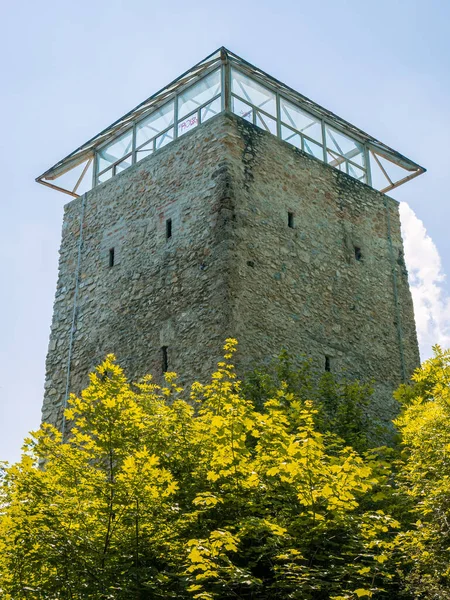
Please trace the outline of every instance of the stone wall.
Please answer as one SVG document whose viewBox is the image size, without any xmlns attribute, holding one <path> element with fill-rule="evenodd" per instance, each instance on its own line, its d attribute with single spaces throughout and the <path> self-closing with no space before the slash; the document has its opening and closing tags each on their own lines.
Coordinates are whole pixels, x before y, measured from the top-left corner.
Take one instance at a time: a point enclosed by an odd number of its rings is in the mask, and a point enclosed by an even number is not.
<svg viewBox="0 0 450 600">
<path fill-rule="evenodd" d="M 253 361 L 278 353 L 281 347 L 287 347 L 293 354 L 308 354 L 319 371 L 324 369 L 327 356 L 333 372 L 375 383 L 375 409 L 380 417 L 389 418 L 393 411 L 392 392 L 401 382 L 403 374 L 408 378 L 419 363 L 413 308 L 404 261 L 397 201 L 312 158 L 241 120 L 237 121 L 228 143 L 229 175 L 233 183 L 236 224 L 234 230 L 233 261 L 236 271 L 231 291 L 234 334 L 240 341 L 239 367 L 245 372 Z M 288 212 L 293 214 L 294 228 L 289 227 Z"/>
<path fill-rule="evenodd" d="M 388 409 L 391 391 L 401 381 L 403 368 L 408 376 L 419 362 L 412 305 L 403 258 L 397 202 L 306 155 L 287 144 L 232 115 L 221 114 L 66 206 L 60 255 L 60 267 L 48 356 L 43 420 L 59 425 L 66 384 L 71 324 L 73 315 L 81 213 L 84 209 L 83 230 L 69 382 L 70 391 L 78 392 L 88 381 L 88 372 L 111 351 L 134 380 L 149 372 L 160 380 L 162 369 L 162 347 L 167 345 L 169 368 L 178 372 L 183 383 L 206 379 L 220 357 L 223 341 L 229 335 L 239 338 L 238 368 L 242 372 L 256 361 L 267 360 L 285 347 L 297 354 L 308 354 L 321 369 L 327 355 L 335 372 L 376 381 L 381 413 Z M 172 219 L 172 238 L 166 240 L 166 219 Z M 109 267 L 109 252 L 114 247 L 114 267 Z M 294 214 L 294 228 L 288 226 L 288 211 Z M 355 246 L 361 249 L 362 260 L 355 259 Z"/>
</svg>

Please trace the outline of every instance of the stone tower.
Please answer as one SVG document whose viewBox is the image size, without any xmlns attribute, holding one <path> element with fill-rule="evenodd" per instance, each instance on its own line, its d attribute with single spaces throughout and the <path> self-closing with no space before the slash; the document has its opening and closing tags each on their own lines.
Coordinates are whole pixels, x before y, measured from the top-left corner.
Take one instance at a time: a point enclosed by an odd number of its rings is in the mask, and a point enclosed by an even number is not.
<svg viewBox="0 0 450 600">
<path fill-rule="evenodd" d="M 184 383 L 207 378 L 219 358 L 226 336 L 239 339 L 238 370 L 268 359 L 285 347 L 295 354 L 308 354 L 319 368 L 374 382 L 379 411 L 388 413 L 392 390 L 420 364 L 412 304 L 403 254 L 398 205 L 386 192 L 423 172 L 423 168 L 225 49 L 220 49 L 40 176 L 37 181 L 73 196 L 65 208 L 58 280 L 48 355 L 43 419 L 61 426 L 62 414 L 69 392 L 78 392 L 86 385 L 88 372 L 112 351 L 134 380 L 149 372 L 159 378 L 164 370 L 175 370 Z"/>
</svg>

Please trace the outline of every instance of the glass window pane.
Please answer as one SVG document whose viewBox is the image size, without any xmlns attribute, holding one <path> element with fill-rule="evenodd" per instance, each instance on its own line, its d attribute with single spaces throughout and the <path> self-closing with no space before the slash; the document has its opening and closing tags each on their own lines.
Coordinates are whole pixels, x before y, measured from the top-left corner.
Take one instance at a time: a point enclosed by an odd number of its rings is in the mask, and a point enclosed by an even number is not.
<svg viewBox="0 0 450 600">
<path fill-rule="evenodd" d="M 148 156 L 153 153 L 153 149 L 152 144 L 151 144 L 141 149 L 136 151 L 136 162 L 137 162 Z"/>
<path fill-rule="evenodd" d="M 171 142 L 174 138 L 174 128 L 171 128 L 171 129 L 157 137 L 155 141 L 155 149 L 157 150 L 161 148 Z"/>
<path fill-rule="evenodd" d="M 275 135 L 277 134 L 277 127 L 275 119 L 269 117 L 258 111 L 256 111 L 256 125 L 261 128 Z"/>
<path fill-rule="evenodd" d="M 321 122 L 309 114 L 305 112 L 293 104 L 282 98 L 280 100 L 281 120 L 288 125 L 292 127 L 316 141 L 322 144 L 322 133 Z"/>
<path fill-rule="evenodd" d="M 240 116 L 250 122 L 253 122 L 253 111 L 252 107 L 238 99 L 232 96 L 232 112 Z"/>
<path fill-rule="evenodd" d="M 363 153 L 358 153 L 350 159 L 352 163 L 354 163 L 359 166 L 364 168 L 365 166 L 365 154 Z"/>
<path fill-rule="evenodd" d="M 196 113 L 192 115 L 181 121 L 179 121 L 178 128 L 178 136 L 180 136 L 189 131 L 195 128 L 198 124 L 198 117 Z"/>
<path fill-rule="evenodd" d="M 323 147 L 316 143 L 311 141 L 304 138 L 303 139 L 303 148 L 305 152 L 323 161 Z"/>
<path fill-rule="evenodd" d="M 364 170 L 357 167 L 349 163 L 348 164 L 348 174 L 353 177 L 363 182 L 366 182 L 366 173 Z"/>
<path fill-rule="evenodd" d="M 98 176 L 98 183 L 102 183 L 106 181 L 112 177 L 112 168 L 109 169 L 109 170 Z"/>
<path fill-rule="evenodd" d="M 347 162 L 344 157 L 334 152 L 327 149 L 327 163 L 331 166 L 343 172 L 347 173 Z"/>
<path fill-rule="evenodd" d="M 347 171 L 345 166 L 346 162 L 345 158 L 337 153 L 327 148 L 327 161 L 329 165 L 342 171 L 345 172 Z"/>
<path fill-rule="evenodd" d="M 276 95 L 271 91 L 243 74 L 232 68 L 232 92 L 255 106 L 276 117 Z"/>
<path fill-rule="evenodd" d="M 115 162 L 124 156 L 132 150 L 132 130 L 129 131 L 114 140 L 108 145 L 99 150 L 98 155 L 98 170 L 99 172 L 107 168 L 111 164 Z"/>
<path fill-rule="evenodd" d="M 178 98 L 178 113 L 180 119 L 220 93 L 221 87 L 221 74 L 220 70 L 216 70 L 183 92 Z"/>
<path fill-rule="evenodd" d="M 117 174 L 126 169 L 132 165 L 132 159 L 130 155 L 129 157 L 125 159 L 119 163 L 115 166 L 115 173 Z"/>
<path fill-rule="evenodd" d="M 220 97 L 215 100 L 208 104 L 208 105 L 201 109 L 201 122 L 204 122 L 210 118 L 220 113 L 222 109 L 222 102 Z"/>
<path fill-rule="evenodd" d="M 148 117 L 137 123 L 136 128 L 136 147 L 140 146 L 174 123 L 174 102 L 172 101 L 153 113 L 151 113 Z"/>
<path fill-rule="evenodd" d="M 326 125 L 326 141 L 327 149 L 329 149 L 333 152 L 364 166 L 364 149 L 362 144 L 344 134 L 337 131 Z"/>
<path fill-rule="evenodd" d="M 301 149 L 301 139 L 300 134 L 289 128 L 282 125 L 281 128 L 281 136 L 283 140 L 288 142 L 298 148 Z"/>
</svg>

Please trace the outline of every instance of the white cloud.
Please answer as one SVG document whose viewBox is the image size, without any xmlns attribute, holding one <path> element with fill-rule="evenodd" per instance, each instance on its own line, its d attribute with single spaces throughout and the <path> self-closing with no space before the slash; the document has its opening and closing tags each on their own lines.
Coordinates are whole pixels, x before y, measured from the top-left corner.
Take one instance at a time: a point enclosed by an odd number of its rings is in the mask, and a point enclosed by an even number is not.
<svg viewBox="0 0 450 600">
<path fill-rule="evenodd" d="M 433 241 L 428 234 L 424 225 L 407 203 L 400 202 L 400 212 L 405 253 L 405 259 L 409 274 L 409 280 L 413 300 L 417 331 L 422 361 L 432 354 L 431 346 L 437 343 L 446 348 L 450 347 L 450 298 L 447 294 L 444 285 L 446 277 L 442 270 L 441 258 Z"/>
</svg>

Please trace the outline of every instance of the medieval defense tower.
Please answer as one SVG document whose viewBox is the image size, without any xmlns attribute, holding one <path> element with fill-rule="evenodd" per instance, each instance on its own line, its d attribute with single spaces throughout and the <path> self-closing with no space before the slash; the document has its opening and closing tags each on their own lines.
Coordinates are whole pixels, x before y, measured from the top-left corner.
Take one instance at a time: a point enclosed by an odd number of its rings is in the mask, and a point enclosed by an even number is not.
<svg viewBox="0 0 450 600">
<path fill-rule="evenodd" d="M 112 351 L 134 380 L 150 372 L 158 378 L 165 370 L 177 371 L 183 383 L 208 377 L 220 356 L 224 340 L 231 335 L 239 340 L 238 371 L 278 354 L 284 346 L 293 353 L 309 355 L 318 368 L 375 382 L 374 410 L 387 415 L 392 391 L 419 363 L 413 308 L 404 261 L 397 202 L 385 193 L 424 172 L 423 168 L 225 49 L 221 48 L 41 175 L 37 181 L 74 197 L 65 207 L 58 281 L 48 355 L 43 420 L 61 426 L 63 409 L 69 393 L 85 387 L 89 371 Z"/>
</svg>

